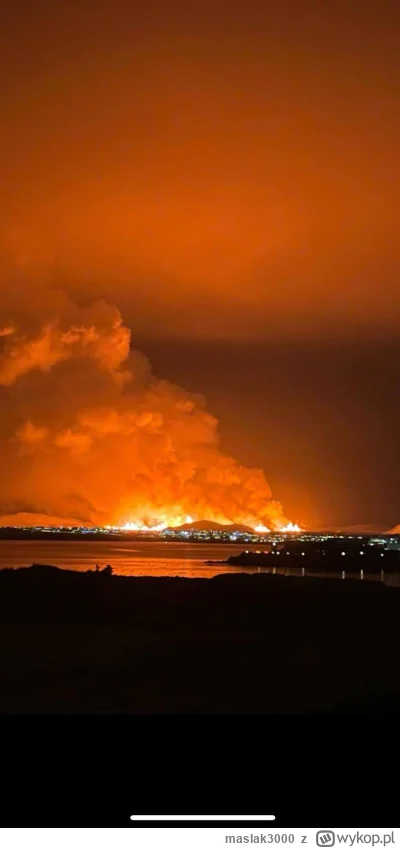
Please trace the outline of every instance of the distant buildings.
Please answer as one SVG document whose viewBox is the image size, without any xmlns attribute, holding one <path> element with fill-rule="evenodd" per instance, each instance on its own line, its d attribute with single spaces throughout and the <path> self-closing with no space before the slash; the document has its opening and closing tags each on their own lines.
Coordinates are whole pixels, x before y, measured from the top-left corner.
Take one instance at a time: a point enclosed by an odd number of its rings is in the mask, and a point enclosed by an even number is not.
<svg viewBox="0 0 400 848">
<path fill-rule="evenodd" d="M 100 538 L 115 537 L 126 539 L 134 538 L 151 541 L 162 539 L 168 541 L 238 544 L 243 545 L 256 545 L 265 550 L 271 551 L 284 549 L 294 553 L 301 552 L 304 548 L 315 553 L 331 550 L 339 551 L 344 555 L 359 551 L 367 554 L 373 548 L 379 548 L 383 551 L 400 551 L 400 535 L 364 535 L 306 532 L 297 533 L 285 532 L 271 532 L 267 534 L 238 530 L 223 526 L 217 529 L 191 528 L 187 526 L 183 529 L 177 528 L 168 528 L 162 531 L 148 530 L 144 533 L 137 531 L 127 531 L 122 528 L 90 527 L 34 526 L 36 527 L 0 527 L 0 538 L 21 538 L 21 535 L 58 535 L 79 537 L 88 536 Z"/>
</svg>

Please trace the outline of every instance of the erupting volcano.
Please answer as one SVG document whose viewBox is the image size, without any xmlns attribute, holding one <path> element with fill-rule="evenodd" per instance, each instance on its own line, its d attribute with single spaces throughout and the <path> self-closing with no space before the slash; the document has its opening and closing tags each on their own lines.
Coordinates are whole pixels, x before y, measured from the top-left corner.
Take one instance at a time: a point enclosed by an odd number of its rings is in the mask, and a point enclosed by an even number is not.
<svg viewBox="0 0 400 848">
<path fill-rule="evenodd" d="M 82 308 L 73 303 L 63 291 L 46 290 L 24 298 L 20 289 L 14 294 L 9 292 L 0 323 L 0 385 L 2 411 L 0 439 L 2 474 L 0 511 L 9 517 L 16 513 L 49 515 L 78 524 L 112 525 L 134 530 L 161 529 L 203 519 L 226 525 L 237 523 L 265 532 L 270 529 L 297 530 L 296 526 L 288 523 L 279 502 L 274 500 L 262 470 L 245 467 L 221 451 L 217 420 L 207 409 L 203 398 L 155 376 L 146 357 L 131 346 L 131 335 L 116 308 L 102 301 Z"/>
</svg>

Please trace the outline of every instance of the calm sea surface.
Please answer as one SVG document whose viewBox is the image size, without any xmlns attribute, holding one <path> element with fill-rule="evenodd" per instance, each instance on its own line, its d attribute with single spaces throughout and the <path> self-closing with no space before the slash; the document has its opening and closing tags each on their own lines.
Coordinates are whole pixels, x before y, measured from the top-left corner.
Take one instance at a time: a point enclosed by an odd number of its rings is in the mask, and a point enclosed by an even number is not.
<svg viewBox="0 0 400 848">
<path fill-rule="evenodd" d="M 232 572 L 236 573 L 240 570 L 237 566 L 215 565 L 205 565 L 206 560 L 223 560 L 253 546 L 246 546 L 223 544 L 194 544 L 165 541 L 153 542 L 127 541 L 51 541 L 22 541 L 0 540 L 0 569 L 21 567 L 37 563 L 57 566 L 61 568 L 83 571 L 94 568 L 97 563 L 101 569 L 107 564 L 111 565 L 115 574 L 134 576 L 171 576 L 194 577 L 212 577 L 218 574 Z M 245 567 L 247 573 L 256 572 L 263 569 Z"/>
</svg>

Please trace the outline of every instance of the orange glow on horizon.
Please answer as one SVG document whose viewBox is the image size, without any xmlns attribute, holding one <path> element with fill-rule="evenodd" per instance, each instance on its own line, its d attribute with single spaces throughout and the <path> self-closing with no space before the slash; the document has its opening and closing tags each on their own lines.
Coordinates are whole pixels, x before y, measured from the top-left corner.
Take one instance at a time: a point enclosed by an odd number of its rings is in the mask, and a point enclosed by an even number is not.
<svg viewBox="0 0 400 848">
<path fill-rule="evenodd" d="M 288 524 L 281 528 L 280 529 L 281 533 L 282 532 L 288 533 L 286 532 L 293 533 L 302 532 L 302 528 L 297 524 L 295 524 L 291 522 L 288 523 Z"/>
<path fill-rule="evenodd" d="M 130 532 L 161 532 L 169 527 L 177 527 L 186 524 L 190 524 L 194 522 L 190 514 L 185 517 L 181 516 L 149 524 L 141 520 L 131 521 L 127 521 L 122 524 L 106 525 L 106 529 L 115 529 Z"/>
<path fill-rule="evenodd" d="M 297 524 L 292 522 L 288 522 L 287 524 L 278 528 L 275 528 L 276 532 L 291 533 L 295 533 L 302 532 L 302 528 Z M 256 525 L 254 529 L 257 533 L 271 533 L 270 529 L 264 525 L 260 523 L 260 524 Z"/>
<path fill-rule="evenodd" d="M 112 524 L 105 525 L 106 529 L 130 532 L 142 532 L 146 533 L 150 532 L 155 533 L 161 532 L 169 528 L 173 529 L 184 525 L 193 523 L 193 518 L 189 515 L 184 518 L 182 516 L 166 518 L 162 521 L 155 521 L 152 523 L 146 523 L 146 521 L 139 519 L 122 523 Z M 289 521 L 285 526 L 272 530 L 265 525 L 260 523 L 253 527 L 249 525 L 249 529 L 260 534 L 268 534 L 272 532 L 295 533 L 303 531 L 299 525 Z M 212 522 L 221 526 L 221 528 L 230 526 L 231 522 L 216 520 Z"/>
</svg>

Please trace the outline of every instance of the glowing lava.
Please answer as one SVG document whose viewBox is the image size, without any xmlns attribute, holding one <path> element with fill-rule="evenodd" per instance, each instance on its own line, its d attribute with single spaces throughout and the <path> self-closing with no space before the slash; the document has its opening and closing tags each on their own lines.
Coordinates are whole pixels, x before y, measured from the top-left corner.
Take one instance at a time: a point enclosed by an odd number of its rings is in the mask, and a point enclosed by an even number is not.
<svg viewBox="0 0 400 848">
<path fill-rule="evenodd" d="M 302 532 L 302 528 L 297 524 L 295 524 L 291 522 L 288 523 L 288 524 L 281 528 L 279 532 L 285 532 L 283 533 L 290 532 L 295 533 Z"/>
<path fill-rule="evenodd" d="M 273 532 L 286 533 L 295 533 L 302 532 L 302 528 L 297 524 L 290 522 L 286 524 Z M 264 525 L 260 523 L 254 528 L 255 532 L 260 533 L 271 533 L 270 529 Z"/>
<path fill-rule="evenodd" d="M 189 515 L 184 518 L 182 514 L 177 517 L 170 517 L 166 516 L 163 521 L 153 521 L 153 523 L 147 523 L 143 520 L 133 521 L 127 521 L 123 523 L 110 525 L 106 525 L 106 529 L 110 530 L 140 533 L 158 533 L 163 531 L 168 528 L 172 528 L 193 523 L 193 518 Z M 268 534 L 272 532 L 279 533 L 294 533 L 303 532 L 299 525 L 289 522 L 285 526 L 272 530 L 262 523 L 257 524 L 254 528 L 254 532 L 261 534 Z M 226 526 L 229 527 L 229 523 L 225 524 L 221 524 L 221 529 Z"/>
<path fill-rule="evenodd" d="M 188 515 L 185 519 L 182 516 L 149 525 L 141 521 L 134 522 L 130 521 L 117 525 L 106 525 L 105 529 L 132 532 L 161 532 L 169 527 L 176 527 L 185 524 L 189 524 L 193 523 L 192 517 Z"/>
</svg>

